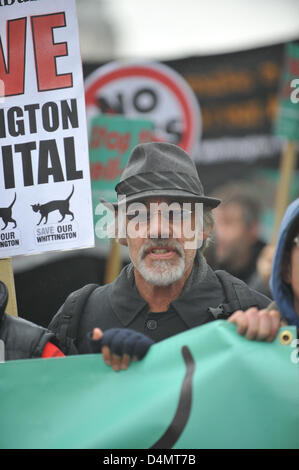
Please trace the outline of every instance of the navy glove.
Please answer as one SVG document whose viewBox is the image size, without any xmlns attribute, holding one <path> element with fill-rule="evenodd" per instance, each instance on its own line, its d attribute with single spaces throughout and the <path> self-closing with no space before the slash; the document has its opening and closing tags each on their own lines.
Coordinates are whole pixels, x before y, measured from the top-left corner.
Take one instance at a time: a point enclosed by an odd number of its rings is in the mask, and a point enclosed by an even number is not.
<svg viewBox="0 0 299 470">
<path fill-rule="evenodd" d="M 89 335 L 89 342 L 91 353 L 101 353 L 103 345 L 109 347 L 112 354 L 121 357 L 126 354 L 132 358 L 142 359 L 146 354 L 151 345 L 155 342 L 143 334 L 130 329 L 118 328 L 112 328 L 107 330 L 103 333 L 103 337 L 99 340 L 93 340 L 91 332 Z"/>
</svg>

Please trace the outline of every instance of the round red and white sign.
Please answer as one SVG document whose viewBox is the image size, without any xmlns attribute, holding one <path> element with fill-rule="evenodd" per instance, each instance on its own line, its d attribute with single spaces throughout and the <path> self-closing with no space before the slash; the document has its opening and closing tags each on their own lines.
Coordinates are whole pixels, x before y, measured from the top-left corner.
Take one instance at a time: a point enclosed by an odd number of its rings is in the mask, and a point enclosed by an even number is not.
<svg viewBox="0 0 299 470">
<path fill-rule="evenodd" d="M 121 114 L 130 118 L 147 119 L 152 121 L 155 126 L 154 136 L 156 140 L 169 142 L 178 145 L 192 155 L 196 146 L 199 142 L 202 128 L 200 107 L 192 90 L 184 79 L 176 72 L 164 64 L 156 63 L 133 63 L 113 62 L 100 67 L 88 76 L 85 82 L 85 95 L 88 121 L 100 113 Z"/>
</svg>

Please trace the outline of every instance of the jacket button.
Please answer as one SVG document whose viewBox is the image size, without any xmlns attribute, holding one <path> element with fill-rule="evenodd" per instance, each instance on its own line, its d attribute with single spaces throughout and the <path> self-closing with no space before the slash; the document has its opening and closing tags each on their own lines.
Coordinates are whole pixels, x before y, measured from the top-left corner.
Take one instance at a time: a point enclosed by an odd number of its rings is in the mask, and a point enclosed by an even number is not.
<svg viewBox="0 0 299 470">
<path fill-rule="evenodd" d="M 157 321 L 153 320 L 148 320 L 146 323 L 147 328 L 151 330 L 155 330 L 157 327 Z"/>
</svg>

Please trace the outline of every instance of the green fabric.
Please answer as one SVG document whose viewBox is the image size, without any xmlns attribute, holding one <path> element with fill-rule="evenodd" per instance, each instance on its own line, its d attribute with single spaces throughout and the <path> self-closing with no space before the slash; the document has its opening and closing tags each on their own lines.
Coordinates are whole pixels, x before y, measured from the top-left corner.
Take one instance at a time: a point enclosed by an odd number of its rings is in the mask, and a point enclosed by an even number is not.
<svg viewBox="0 0 299 470">
<path fill-rule="evenodd" d="M 182 353 L 182 347 L 187 346 L 195 362 L 195 369 L 192 379 L 192 402 L 191 413 L 172 448 L 299 448 L 299 383 L 298 364 L 292 359 L 296 353 L 294 345 L 296 338 L 295 327 L 283 327 L 281 331 L 289 330 L 293 336 L 293 344 L 282 345 L 278 336 L 273 343 L 249 341 L 237 334 L 235 325 L 220 320 L 188 331 L 154 345 L 143 360 L 132 364 L 127 371 L 115 372 L 104 364 L 100 355 L 86 355 L 63 358 L 22 360 L 0 364 L 0 407 L 1 425 L 0 448 L 150 448 L 161 438 L 176 415 L 186 368 Z"/>
</svg>

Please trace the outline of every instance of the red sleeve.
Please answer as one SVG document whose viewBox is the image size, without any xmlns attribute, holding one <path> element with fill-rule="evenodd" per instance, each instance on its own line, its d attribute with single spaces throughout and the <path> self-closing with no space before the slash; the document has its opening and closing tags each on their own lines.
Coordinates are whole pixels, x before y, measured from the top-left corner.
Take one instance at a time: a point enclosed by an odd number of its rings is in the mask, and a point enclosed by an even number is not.
<svg viewBox="0 0 299 470">
<path fill-rule="evenodd" d="M 60 349 L 56 347 L 53 343 L 49 342 L 47 342 L 43 350 L 42 356 L 41 356 L 42 358 L 59 357 L 65 357 L 65 356 Z"/>
</svg>

